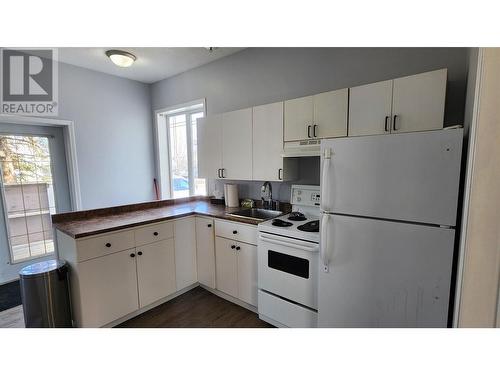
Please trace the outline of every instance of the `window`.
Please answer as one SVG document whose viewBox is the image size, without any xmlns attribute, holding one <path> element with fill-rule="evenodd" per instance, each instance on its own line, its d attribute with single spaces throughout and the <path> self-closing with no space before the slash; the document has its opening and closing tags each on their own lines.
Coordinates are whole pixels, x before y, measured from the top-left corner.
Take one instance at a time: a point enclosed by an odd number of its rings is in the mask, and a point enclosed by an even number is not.
<svg viewBox="0 0 500 375">
<path fill-rule="evenodd" d="M 197 195 L 206 195 L 206 180 L 198 178 L 197 169 L 197 119 L 204 117 L 204 101 L 198 101 L 171 109 L 158 113 L 158 157 L 160 172 L 162 198 L 179 198 Z M 166 153 L 168 156 L 168 161 L 163 157 Z"/>
<path fill-rule="evenodd" d="M 4 202 L 8 239 L 10 247 L 12 262 L 24 261 L 53 253 L 54 249 L 53 234 L 51 224 L 51 214 L 56 213 L 52 173 L 52 165 L 48 137 L 42 136 L 0 135 L 0 163 L 2 182 L 2 194 Z"/>
</svg>

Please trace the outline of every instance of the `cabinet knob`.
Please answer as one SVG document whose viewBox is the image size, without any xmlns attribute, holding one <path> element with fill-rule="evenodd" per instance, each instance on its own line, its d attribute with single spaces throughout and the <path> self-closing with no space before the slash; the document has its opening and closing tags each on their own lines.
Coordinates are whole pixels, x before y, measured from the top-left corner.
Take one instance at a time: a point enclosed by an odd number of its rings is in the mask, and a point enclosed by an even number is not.
<svg viewBox="0 0 500 375">
<path fill-rule="evenodd" d="M 207 224 L 207 227 L 210 227 L 208 228 L 212 227 L 212 224 Z"/>
<path fill-rule="evenodd" d="M 111 248 L 111 242 L 110 244 L 109 242 L 104 245 L 109 248 L 110 246 Z"/>
<path fill-rule="evenodd" d="M 143 254 L 142 251 L 139 251 L 137 254 L 140 256 Z"/>
<path fill-rule="evenodd" d="M 240 246 L 238 246 L 237 245 L 236 250 L 240 250 Z"/>
<path fill-rule="evenodd" d="M 154 232 L 153 234 L 154 236 L 158 236 L 158 232 Z"/>
<path fill-rule="evenodd" d="M 231 233 L 236 234 L 238 233 L 237 230 L 232 230 L 234 231 Z"/>
<path fill-rule="evenodd" d="M 317 137 L 317 133 L 316 130 L 318 126 L 316 125 L 317 124 L 313 125 L 313 137 L 315 138 Z"/>
<path fill-rule="evenodd" d="M 236 247 L 237 246 L 233 245 L 232 244 L 231 249 L 235 249 Z"/>
<path fill-rule="evenodd" d="M 130 257 L 134 258 L 135 257 L 135 253 L 131 253 L 130 256 Z"/>
</svg>

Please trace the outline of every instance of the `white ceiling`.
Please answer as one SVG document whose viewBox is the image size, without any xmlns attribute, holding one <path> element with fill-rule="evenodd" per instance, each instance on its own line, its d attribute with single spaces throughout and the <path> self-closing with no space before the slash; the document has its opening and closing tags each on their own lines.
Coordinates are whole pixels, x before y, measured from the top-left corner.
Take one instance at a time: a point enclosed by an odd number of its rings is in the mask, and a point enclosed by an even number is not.
<svg viewBox="0 0 500 375">
<path fill-rule="evenodd" d="M 146 48 L 142 47 L 138 48 L 102 47 L 104 48 L 58 48 L 59 61 L 70 64 L 142 82 L 147 83 L 152 83 L 178 74 L 203 65 L 242 50 L 244 48 L 217 48 L 211 52 L 202 47 L 192 47 Z M 138 58 L 131 67 L 125 68 L 121 68 L 113 64 L 109 58 L 105 55 L 105 51 L 111 49 L 120 49 L 132 53 Z"/>
</svg>

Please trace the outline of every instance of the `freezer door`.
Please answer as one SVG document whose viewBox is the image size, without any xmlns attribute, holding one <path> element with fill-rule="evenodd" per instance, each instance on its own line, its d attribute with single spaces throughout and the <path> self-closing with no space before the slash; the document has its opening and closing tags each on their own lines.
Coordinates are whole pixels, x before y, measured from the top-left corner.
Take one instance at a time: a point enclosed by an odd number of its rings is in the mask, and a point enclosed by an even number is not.
<svg viewBox="0 0 500 375">
<path fill-rule="evenodd" d="M 454 238 L 454 230 L 428 226 L 336 215 L 329 215 L 327 230 L 329 269 L 326 273 L 322 264 L 319 269 L 318 314 L 318 327 L 446 327 L 447 321 Z"/>
<path fill-rule="evenodd" d="M 457 206 L 463 131 L 459 129 L 334 139 L 322 141 L 322 209 L 329 212 L 423 223 L 455 226 Z M 331 160 L 325 159 L 325 150 L 331 151 Z"/>
</svg>

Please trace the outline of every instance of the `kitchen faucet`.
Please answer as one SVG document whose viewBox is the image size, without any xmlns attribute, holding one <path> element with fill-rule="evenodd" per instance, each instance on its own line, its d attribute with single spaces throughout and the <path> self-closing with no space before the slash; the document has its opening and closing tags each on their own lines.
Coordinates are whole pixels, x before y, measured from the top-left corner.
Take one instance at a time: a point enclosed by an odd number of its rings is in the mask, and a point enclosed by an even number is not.
<svg viewBox="0 0 500 375">
<path fill-rule="evenodd" d="M 270 181 L 265 181 L 267 182 L 264 182 L 261 188 L 261 196 L 262 204 L 263 208 L 268 209 L 272 209 L 272 187 Z M 267 198 L 267 203 L 266 201 Z"/>
</svg>

